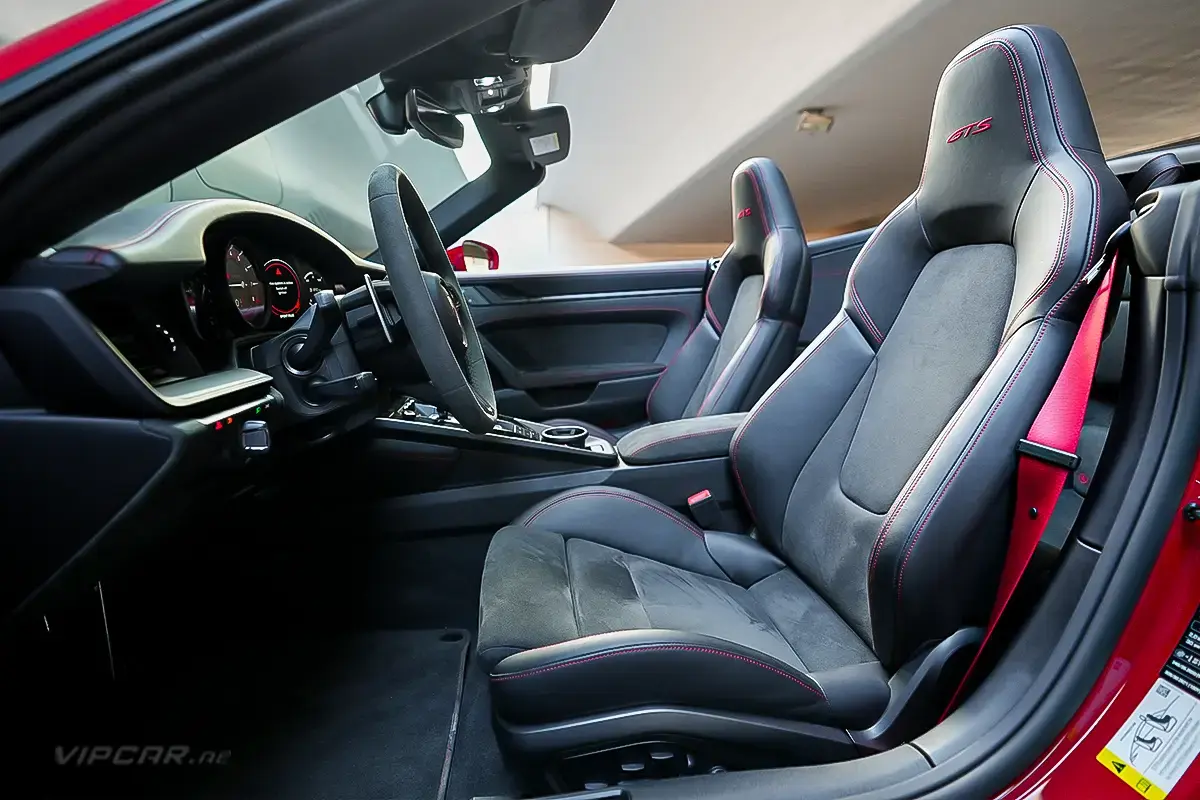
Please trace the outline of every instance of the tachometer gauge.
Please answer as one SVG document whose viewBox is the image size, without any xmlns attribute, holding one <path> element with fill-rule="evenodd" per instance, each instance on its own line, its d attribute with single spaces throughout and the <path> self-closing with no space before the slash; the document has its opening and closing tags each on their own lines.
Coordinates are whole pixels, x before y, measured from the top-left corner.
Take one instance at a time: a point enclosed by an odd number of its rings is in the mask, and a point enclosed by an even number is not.
<svg viewBox="0 0 1200 800">
<path fill-rule="evenodd" d="M 226 279 L 232 302 L 243 320 L 253 328 L 262 328 L 268 320 L 266 300 L 266 293 L 250 260 L 242 249 L 231 242 L 226 249 L 225 260 Z"/>
<path fill-rule="evenodd" d="M 263 264 L 262 273 L 268 287 L 271 313 L 280 319 L 294 319 L 301 308 L 301 286 L 295 270 L 287 263 L 279 259 L 273 259 Z"/>
<path fill-rule="evenodd" d="M 309 305 L 315 304 L 315 296 L 318 291 L 328 288 L 324 279 L 316 270 L 309 270 L 304 274 L 303 279 L 307 291 Z"/>
</svg>

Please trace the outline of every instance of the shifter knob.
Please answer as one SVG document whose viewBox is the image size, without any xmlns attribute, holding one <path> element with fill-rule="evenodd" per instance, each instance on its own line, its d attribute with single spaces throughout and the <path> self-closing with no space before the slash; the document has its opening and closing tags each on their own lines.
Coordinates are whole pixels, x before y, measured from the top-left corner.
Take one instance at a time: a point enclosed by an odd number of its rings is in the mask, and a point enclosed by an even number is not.
<svg viewBox="0 0 1200 800">
<path fill-rule="evenodd" d="M 298 372 L 306 372 L 319 365 L 334 336 L 344 321 L 344 316 L 334 293 L 329 290 L 320 290 L 314 296 L 313 318 L 305 338 L 298 347 L 290 350 L 287 355 L 288 364 Z"/>
</svg>

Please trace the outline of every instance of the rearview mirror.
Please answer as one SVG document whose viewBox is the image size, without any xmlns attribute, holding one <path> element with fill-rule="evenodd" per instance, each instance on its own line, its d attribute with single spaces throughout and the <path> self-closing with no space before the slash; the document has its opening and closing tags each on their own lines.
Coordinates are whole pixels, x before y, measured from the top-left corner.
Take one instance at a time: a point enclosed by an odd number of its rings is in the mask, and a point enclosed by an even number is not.
<svg viewBox="0 0 1200 800">
<path fill-rule="evenodd" d="M 461 244 L 447 250 L 447 254 L 455 270 L 461 272 L 484 272 L 499 269 L 499 254 L 495 247 L 475 240 L 464 240 Z"/>
<path fill-rule="evenodd" d="M 464 141 L 464 126 L 455 116 L 438 105 L 423 92 L 417 89 L 410 89 L 405 96 L 405 116 L 408 123 L 423 138 L 449 148 L 462 148 Z"/>
</svg>

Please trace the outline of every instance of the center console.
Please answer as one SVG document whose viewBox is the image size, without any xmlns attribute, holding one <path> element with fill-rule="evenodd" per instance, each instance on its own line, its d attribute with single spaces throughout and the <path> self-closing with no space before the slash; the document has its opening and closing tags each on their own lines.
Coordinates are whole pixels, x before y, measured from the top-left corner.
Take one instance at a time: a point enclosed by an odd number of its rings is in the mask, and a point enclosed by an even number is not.
<svg viewBox="0 0 1200 800">
<path fill-rule="evenodd" d="M 508 452 L 515 455 L 536 453 L 539 457 L 597 466 L 613 466 L 618 460 L 614 447 L 607 441 L 591 435 L 583 427 L 571 425 L 546 425 L 501 415 L 490 433 L 481 435 L 467 431 L 448 412 L 410 397 L 405 399 L 386 417 L 377 419 L 376 424 L 381 430 L 431 444 L 445 444 L 464 449 L 479 449 Z"/>
</svg>

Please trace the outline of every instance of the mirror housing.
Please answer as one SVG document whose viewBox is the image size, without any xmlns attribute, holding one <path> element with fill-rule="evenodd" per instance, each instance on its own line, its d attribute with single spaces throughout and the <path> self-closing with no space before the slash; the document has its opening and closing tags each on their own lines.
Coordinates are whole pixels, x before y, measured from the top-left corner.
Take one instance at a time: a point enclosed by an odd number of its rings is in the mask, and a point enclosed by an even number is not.
<svg viewBox="0 0 1200 800">
<path fill-rule="evenodd" d="M 389 134 L 399 136 L 407 132 L 410 128 L 406 118 L 404 103 L 397 101 L 386 89 L 372 97 L 366 102 L 367 108 L 380 129 Z"/>
<path fill-rule="evenodd" d="M 496 248 L 485 243 L 474 240 L 464 240 L 460 245 L 447 249 L 447 254 L 456 272 L 484 272 L 499 269 L 500 257 Z"/>
<path fill-rule="evenodd" d="M 546 166 L 566 159 L 570 150 L 571 128 L 567 109 L 564 105 L 554 104 L 535 109 L 528 108 L 527 103 L 513 107 L 502 114 L 496 115 L 501 123 L 510 128 L 520 137 L 520 146 L 525 159 L 531 163 Z"/>
<path fill-rule="evenodd" d="M 455 116 L 436 103 L 426 94 L 418 89 L 410 89 L 405 96 L 405 118 L 409 126 L 423 138 L 449 148 L 455 149 L 463 147 L 465 133 L 463 123 Z"/>
</svg>

